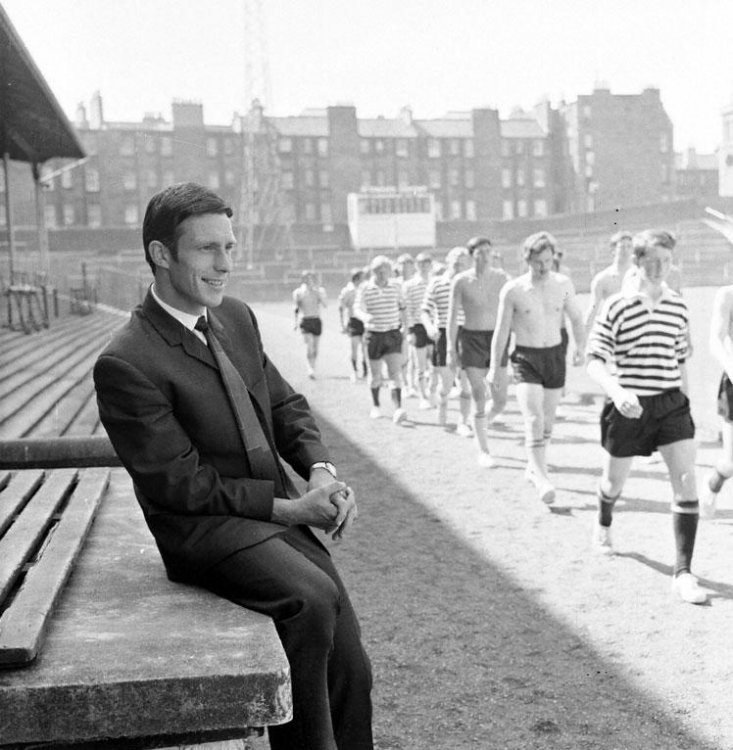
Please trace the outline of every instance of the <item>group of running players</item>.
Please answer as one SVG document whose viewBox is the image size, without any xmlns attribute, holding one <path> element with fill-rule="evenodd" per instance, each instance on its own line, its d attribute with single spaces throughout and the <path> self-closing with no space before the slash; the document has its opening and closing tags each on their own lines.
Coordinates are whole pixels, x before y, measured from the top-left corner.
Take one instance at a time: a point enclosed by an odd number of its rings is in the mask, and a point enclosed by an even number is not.
<svg viewBox="0 0 733 750">
<path fill-rule="evenodd" d="M 461 418 L 455 432 L 474 438 L 479 466 L 493 467 L 487 428 L 506 406 L 511 361 L 517 402 L 523 418 L 527 461 L 526 477 L 534 484 L 540 501 L 550 506 L 557 495 L 549 476 L 546 455 L 566 377 L 570 325 L 575 351 L 571 361 L 577 366 L 587 360 L 587 371 L 607 395 L 600 418 L 604 460 L 598 490 L 598 513 L 591 540 L 598 553 L 612 555 L 611 527 L 614 507 L 623 490 L 634 456 L 649 456 L 658 450 L 669 471 L 676 559 L 672 586 L 682 600 L 699 605 L 708 596 L 690 570 L 700 510 L 712 516 L 717 495 L 733 471 L 733 286 L 720 289 L 716 297 L 711 329 L 711 350 L 724 371 L 719 396 L 724 451 L 712 474 L 698 487 L 695 475 L 695 432 L 687 391 L 685 362 L 691 353 L 688 309 L 680 293 L 679 270 L 673 265 L 674 235 L 664 230 L 648 230 L 635 235 L 621 231 L 611 238 L 612 263 L 593 278 L 589 308 L 583 314 L 571 278 L 559 270 L 562 255 L 553 236 L 541 231 L 526 238 L 522 250 L 527 271 L 513 279 L 502 269 L 502 258 L 487 237 L 476 237 L 448 252 L 443 263 L 436 263 L 428 252 L 400 256 L 394 264 L 383 254 L 374 258 L 367 269 L 356 269 L 338 297 L 341 327 L 350 337 L 351 380 L 369 376 L 372 419 L 381 417 L 380 389 L 388 380 L 395 424 L 408 420 L 401 396 L 416 395 L 420 409 L 437 409 L 438 422 L 446 426 L 449 395 L 458 392 Z M 317 339 L 313 319 L 326 298 L 311 274 L 293 295 L 304 335 Z"/>
</svg>

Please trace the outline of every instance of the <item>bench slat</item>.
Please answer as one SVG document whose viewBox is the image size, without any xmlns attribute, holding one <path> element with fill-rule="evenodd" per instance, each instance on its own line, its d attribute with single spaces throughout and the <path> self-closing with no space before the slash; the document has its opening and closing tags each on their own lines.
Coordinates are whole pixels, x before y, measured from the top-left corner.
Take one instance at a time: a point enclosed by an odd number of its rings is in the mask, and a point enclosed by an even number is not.
<svg viewBox="0 0 733 750">
<path fill-rule="evenodd" d="M 81 478 L 40 556 L 27 573 L 24 580 L 11 605 L 0 618 L 0 667 L 21 666 L 29 663 L 35 659 L 44 638 L 49 618 L 56 604 L 90 528 L 93 519 L 109 483 L 110 469 L 96 469 L 84 472 Z"/>
<path fill-rule="evenodd" d="M 27 471 L 19 473 L 8 482 L 3 484 L 0 494 L 0 537 L 4 534 L 20 507 L 24 505 L 40 484 L 44 476 L 41 470 Z"/>
<path fill-rule="evenodd" d="M 22 510 L 0 541 L 0 602 L 4 601 L 12 586 L 22 571 L 24 566 L 51 524 L 54 514 L 61 503 L 78 473 L 76 469 L 63 469 L 47 473 L 44 482 Z"/>
</svg>

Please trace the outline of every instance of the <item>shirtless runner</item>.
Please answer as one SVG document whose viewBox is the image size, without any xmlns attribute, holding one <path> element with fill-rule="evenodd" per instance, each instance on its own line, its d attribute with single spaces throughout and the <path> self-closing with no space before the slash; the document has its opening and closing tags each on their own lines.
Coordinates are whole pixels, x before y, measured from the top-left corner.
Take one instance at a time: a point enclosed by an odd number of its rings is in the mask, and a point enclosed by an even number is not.
<svg viewBox="0 0 733 750">
<path fill-rule="evenodd" d="M 473 237 L 466 246 L 473 261 L 473 268 L 459 274 L 452 280 L 448 326 L 448 365 L 452 368 L 462 367 L 465 371 L 470 387 L 474 410 L 473 419 L 479 465 L 491 468 L 493 464 L 488 445 L 487 426 L 506 405 L 508 381 L 508 358 L 507 347 L 502 351 L 499 366 L 498 385 L 490 384 L 491 396 L 491 409 L 486 413 L 487 399 L 486 377 L 491 359 L 491 343 L 496 324 L 500 290 L 510 278 L 505 271 L 491 267 L 490 263 L 492 248 L 490 240 L 484 237 Z M 464 313 L 463 327 L 458 327 L 458 312 L 461 308 Z"/>
<path fill-rule="evenodd" d="M 511 359 L 517 381 L 516 392 L 518 404 L 524 420 L 528 463 L 527 476 L 537 489 L 541 500 L 548 505 L 554 502 L 555 490 L 549 479 L 546 460 L 546 448 L 551 437 L 556 411 L 565 381 L 566 369 L 565 348 L 562 343 L 560 329 L 566 314 L 571 324 L 576 350 L 575 363 L 582 364 L 585 341 L 583 318 L 572 282 L 567 276 L 552 271 L 555 238 L 547 232 L 539 232 L 526 239 L 523 248 L 524 259 L 528 266 L 528 272 L 504 285 L 500 295 L 497 325 L 492 342 L 489 380 L 496 388 L 501 384 L 500 361 L 512 330 L 516 343 Z"/>
</svg>

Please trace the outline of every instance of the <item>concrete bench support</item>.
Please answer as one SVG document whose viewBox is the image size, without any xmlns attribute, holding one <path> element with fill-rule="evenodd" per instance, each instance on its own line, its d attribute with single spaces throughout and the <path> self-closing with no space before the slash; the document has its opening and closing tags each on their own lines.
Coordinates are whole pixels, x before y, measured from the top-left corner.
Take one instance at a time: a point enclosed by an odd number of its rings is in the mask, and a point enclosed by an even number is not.
<svg viewBox="0 0 733 750">
<path fill-rule="evenodd" d="M 288 664 L 272 621 L 197 588 L 169 582 L 132 491 L 130 479 L 122 469 L 112 469 L 109 483 L 85 543 L 49 623 L 45 642 L 34 662 L 24 668 L 0 669 L 0 748 L 45 747 L 59 750 L 73 744 L 75 748 L 152 748 L 245 738 L 253 728 L 282 723 L 291 718 L 291 696 Z M 0 481 L 34 484 L 37 470 L 0 474 Z M 100 469 L 79 470 L 78 485 Z"/>
</svg>

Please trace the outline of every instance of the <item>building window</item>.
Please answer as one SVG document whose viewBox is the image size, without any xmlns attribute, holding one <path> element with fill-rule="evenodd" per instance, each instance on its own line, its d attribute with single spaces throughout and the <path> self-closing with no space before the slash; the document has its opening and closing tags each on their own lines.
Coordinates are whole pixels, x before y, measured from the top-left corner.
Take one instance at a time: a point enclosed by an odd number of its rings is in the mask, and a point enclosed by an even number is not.
<svg viewBox="0 0 733 750">
<path fill-rule="evenodd" d="M 158 176 L 155 170 L 151 169 L 146 170 L 146 186 L 149 188 L 154 189 L 158 187 Z"/>
<path fill-rule="evenodd" d="M 234 152 L 234 144 L 232 138 L 225 138 L 223 141 L 223 149 L 225 155 L 232 155 Z"/>
<path fill-rule="evenodd" d="M 450 205 L 450 218 L 453 220 L 457 220 L 462 218 L 461 203 L 459 200 L 451 200 Z"/>
<path fill-rule="evenodd" d="M 292 172 L 288 171 L 283 171 L 281 179 L 282 188 L 290 190 L 294 188 L 294 176 Z"/>
<path fill-rule="evenodd" d="M 332 224 L 333 222 L 331 206 L 329 202 L 321 203 L 321 220 L 323 224 Z"/>
<path fill-rule="evenodd" d="M 584 173 L 585 177 L 589 178 L 593 176 L 593 168 L 592 164 L 586 164 L 585 166 Z"/>
<path fill-rule="evenodd" d="M 525 183 L 525 175 L 523 170 L 517 169 L 515 177 L 516 185 L 520 187 L 524 187 Z"/>
<path fill-rule="evenodd" d="M 281 138 L 278 145 L 278 149 L 280 153 L 292 153 L 292 139 L 288 138 Z"/>
<path fill-rule="evenodd" d="M 67 169 L 61 173 L 61 187 L 65 189 L 71 189 L 73 186 L 73 169 Z"/>
<path fill-rule="evenodd" d="M 309 202 L 305 204 L 305 217 L 306 221 L 316 221 L 316 208 L 315 204 Z"/>
<path fill-rule="evenodd" d="M 64 226 L 73 226 L 75 222 L 75 215 L 74 206 L 69 204 L 63 205 L 63 220 Z"/>
<path fill-rule="evenodd" d="M 439 140 L 434 138 L 429 138 L 427 142 L 428 153 L 428 157 L 433 158 L 437 158 L 441 156 L 441 145 Z"/>
<path fill-rule="evenodd" d="M 665 132 L 660 132 L 660 153 L 668 153 L 669 149 L 669 143 L 668 134 Z"/>
<path fill-rule="evenodd" d="M 99 192 L 100 188 L 100 184 L 99 173 L 97 169 L 93 167 L 85 167 L 85 190 L 88 192 Z"/>
<path fill-rule="evenodd" d="M 41 168 L 41 181 L 43 188 L 49 191 L 54 191 L 55 187 L 55 180 L 52 176 L 49 179 L 48 175 L 51 174 L 52 170 L 50 166 L 47 165 Z M 0 169 L 0 194 L 5 192 L 5 181 L 3 171 Z"/>
<path fill-rule="evenodd" d="M 533 171 L 533 183 L 534 187 L 539 188 L 545 187 L 545 173 L 544 169 L 540 168 L 535 168 Z"/>
<path fill-rule="evenodd" d="M 544 156 L 544 142 L 541 140 L 533 140 L 533 155 L 536 157 L 540 157 Z"/>
<path fill-rule="evenodd" d="M 101 206 L 98 204 L 92 204 L 87 206 L 87 225 L 91 228 L 99 228 L 102 224 L 102 215 Z"/>
<path fill-rule="evenodd" d="M 512 176 L 510 168 L 502 168 L 502 187 L 506 189 L 511 188 L 512 184 Z"/>
<path fill-rule="evenodd" d="M 380 154 L 384 153 L 384 140 L 382 139 L 375 139 L 374 142 L 374 149 L 375 153 Z"/>
<path fill-rule="evenodd" d="M 460 173 L 459 169 L 455 168 L 451 168 L 449 171 L 449 185 L 452 187 L 456 187 L 460 185 Z"/>
<path fill-rule="evenodd" d="M 464 156 L 467 158 L 474 158 L 474 143 L 473 139 L 466 139 L 464 142 Z"/>
<path fill-rule="evenodd" d="M 523 199 L 517 200 L 517 217 L 522 218 L 527 217 L 527 201 Z"/>
<path fill-rule="evenodd" d="M 210 171 L 208 175 L 208 186 L 211 190 L 215 190 L 219 189 L 220 185 L 220 178 L 218 172 L 214 171 Z"/>
<path fill-rule="evenodd" d="M 362 170 L 362 187 L 369 187 L 371 184 L 371 175 L 369 170 Z"/>
<path fill-rule="evenodd" d="M 585 160 L 586 164 L 593 165 L 595 161 L 595 153 L 592 151 L 586 151 L 585 156 Z"/>
<path fill-rule="evenodd" d="M 124 218 L 125 224 L 130 225 L 138 225 L 138 209 L 137 205 L 133 204 L 129 204 L 125 207 Z"/>
<path fill-rule="evenodd" d="M 398 171 L 398 187 L 403 188 L 407 187 L 410 183 L 408 170 L 401 168 Z"/>
<path fill-rule="evenodd" d="M 502 206 L 502 216 L 504 220 L 509 220 L 514 218 L 514 208 L 512 200 L 504 200 Z"/>
<path fill-rule="evenodd" d="M 134 139 L 130 136 L 124 136 L 121 141 L 119 151 L 120 154 L 124 156 L 129 156 L 134 155 L 135 148 L 134 147 Z"/>
<path fill-rule="evenodd" d="M 46 205 L 44 210 L 45 226 L 52 229 L 57 227 L 57 223 L 56 208 L 54 205 Z"/>
<path fill-rule="evenodd" d="M 465 214 L 465 218 L 468 220 L 475 221 L 477 217 L 476 212 L 476 202 L 472 199 L 466 200 Z"/>
<path fill-rule="evenodd" d="M 315 177 L 313 169 L 306 169 L 304 173 L 304 182 L 307 187 L 313 187 L 315 182 Z"/>
<path fill-rule="evenodd" d="M 429 187 L 432 189 L 439 189 L 441 186 L 441 174 L 439 170 L 429 170 Z"/>
<path fill-rule="evenodd" d="M 582 115 L 585 120 L 590 120 L 592 113 L 591 105 L 587 104 L 584 104 L 582 110 Z"/>
<path fill-rule="evenodd" d="M 224 182 L 227 187 L 231 187 L 235 186 L 236 182 L 236 176 L 233 170 L 227 169 L 224 173 Z"/>
<path fill-rule="evenodd" d="M 322 157 L 328 156 L 329 150 L 328 143 L 328 139 L 324 137 L 319 137 L 317 143 L 318 155 Z"/>
<path fill-rule="evenodd" d="M 161 137 L 160 147 L 160 151 L 162 156 L 172 156 L 172 138 L 167 136 Z"/>
<path fill-rule="evenodd" d="M 534 216 L 539 217 L 547 217 L 547 205 L 545 199 L 538 199 L 534 201 Z"/>
<path fill-rule="evenodd" d="M 364 155 L 368 155 L 371 150 L 371 144 L 369 139 L 365 138 L 360 138 L 360 153 Z"/>
<path fill-rule="evenodd" d="M 123 174 L 123 185 L 124 189 L 128 191 L 132 191 L 136 189 L 137 185 L 137 178 L 134 172 L 129 171 Z"/>
<path fill-rule="evenodd" d="M 511 142 L 506 139 L 501 140 L 501 150 L 502 156 L 507 157 L 511 156 Z"/>
<path fill-rule="evenodd" d="M 522 155 L 524 152 L 524 142 L 521 140 L 517 140 L 515 143 L 515 153 L 518 155 Z"/>
<path fill-rule="evenodd" d="M 156 142 L 154 137 L 148 134 L 144 134 L 144 148 L 146 153 L 150 154 L 154 154 L 156 150 Z"/>
<path fill-rule="evenodd" d="M 206 152 L 208 157 L 216 157 L 218 153 L 218 143 L 216 138 L 210 137 L 206 139 Z"/>
<path fill-rule="evenodd" d="M 450 155 L 454 155 L 455 156 L 460 155 L 461 151 L 461 141 L 458 139 L 450 139 L 449 144 L 449 151 Z"/>
<path fill-rule="evenodd" d="M 395 150 L 396 156 L 401 157 L 407 157 L 409 153 L 408 144 L 407 139 L 401 138 L 396 140 L 395 146 Z"/>
<path fill-rule="evenodd" d="M 321 188 L 329 187 L 330 183 L 330 175 L 328 170 L 323 169 L 319 171 L 319 184 Z"/>
<path fill-rule="evenodd" d="M 475 186 L 475 177 L 473 169 L 466 169 L 464 173 L 464 186 L 469 189 L 473 189 Z"/>
</svg>

